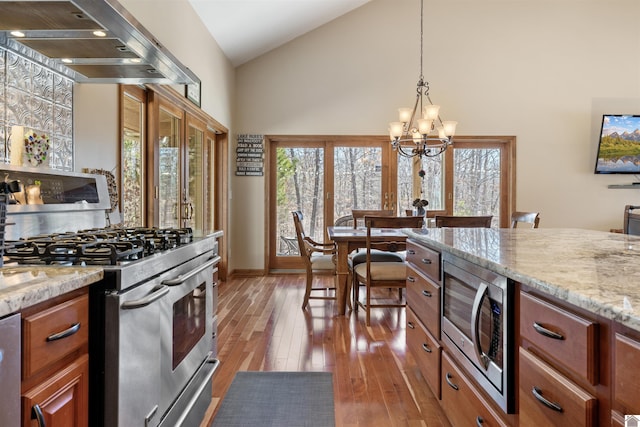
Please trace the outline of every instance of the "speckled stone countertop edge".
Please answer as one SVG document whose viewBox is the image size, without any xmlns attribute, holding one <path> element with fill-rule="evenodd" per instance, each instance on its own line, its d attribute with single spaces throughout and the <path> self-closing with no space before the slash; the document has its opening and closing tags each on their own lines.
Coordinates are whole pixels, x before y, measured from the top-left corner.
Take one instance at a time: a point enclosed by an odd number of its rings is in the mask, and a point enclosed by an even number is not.
<svg viewBox="0 0 640 427">
<path fill-rule="evenodd" d="M 6 316 L 50 299 L 89 285 L 103 279 L 103 269 L 99 267 L 75 267 L 65 266 L 61 267 L 49 266 L 22 266 L 18 267 L 0 267 L 0 318 Z"/>
</svg>

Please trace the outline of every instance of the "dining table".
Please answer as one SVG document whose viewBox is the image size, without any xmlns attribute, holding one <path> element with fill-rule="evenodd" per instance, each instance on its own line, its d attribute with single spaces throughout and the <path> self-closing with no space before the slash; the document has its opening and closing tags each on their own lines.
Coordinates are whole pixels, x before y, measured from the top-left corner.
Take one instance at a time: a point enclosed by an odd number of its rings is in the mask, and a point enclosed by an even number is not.
<svg viewBox="0 0 640 427">
<path fill-rule="evenodd" d="M 336 244 L 336 272 L 337 306 L 339 315 L 345 315 L 346 311 L 349 285 L 349 266 L 348 262 L 349 254 L 354 251 L 366 247 L 367 227 L 361 227 L 355 228 L 348 226 L 328 226 L 327 230 L 328 238 Z M 372 229 L 371 237 L 372 241 L 391 241 L 406 240 L 407 236 L 401 229 L 388 229 Z"/>
</svg>

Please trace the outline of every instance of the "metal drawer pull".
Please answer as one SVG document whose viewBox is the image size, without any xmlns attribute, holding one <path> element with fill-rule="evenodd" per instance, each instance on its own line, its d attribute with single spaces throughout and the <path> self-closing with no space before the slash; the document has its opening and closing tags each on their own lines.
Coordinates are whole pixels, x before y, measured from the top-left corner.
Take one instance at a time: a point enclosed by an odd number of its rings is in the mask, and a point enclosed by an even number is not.
<svg viewBox="0 0 640 427">
<path fill-rule="evenodd" d="M 423 350 L 428 353 L 432 353 L 432 349 L 430 349 L 428 345 L 425 343 L 423 343 L 422 346 Z"/>
<path fill-rule="evenodd" d="M 38 426 L 39 427 L 46 427 L 46 426 L 43 414 L 41 409 L 38 404 L 36 404 L 32 407 L 31 416 L 31 420 L 37 420 Z"/>
<path fill-rule="evenodd" d="M 537 322 L 533 322 L 533 328 L 540 334 L 547 337 L 559 340 L 564 340 L 564 336 L 560 334 L 550 330 L 544 327 Z"/>
<path fill-rule="evenodd" d="M 459 390 L 459 387 L 455 384 L 451 382 L 451 378 L 452 378 L 451 374 L 448 372 L 447 371 L 445 378 L 449 386 L 455 390 Z"/>
<path fill-rule="evenodd" d="M 416 281 L 415 277 L 411 276 L 407 276 L 407 281 L 413 283 L 417 282 Z"/>
<path fill-rule="evenodd" d="M 59 340 L 65 338 L 74 334 L 79 331 L 80 327 L 80 323 L 76 323 L 72 325 L 72 326 L 65 330 L 61 332 L 53 334 L 47 337 L 46 340 L 48 342 Z"/>
<path fill-rule="evenodd" d="M 217 256 L 196 269 L 184 275 L 180 275 L 173 279 L 163 280 L 160 284 L 170 286 L 175 286 L 179 285 L 183 283 L 192 277 L 216 263 L 220 261 L 221 257 Z"/>
<path fill-rule="evenodd" d="M 423 258 L 421 259 L 422 263 L 429 265 L 432 264 L 432 260 L 427 258 Z"/>
<path fill-rule="evenodd" d="M 165 295 L 169 292 L 169 288 L 166 286 L 160 286 L 151 294 L 141 299 L 124 302 L 121 306 L 122 309 L 133 309 L 140 308 L 146 306 L 159 299 Z"/>
<path fill-rule="evenodd" d="M 410 255 L 414 255 L 416 254 L 415 250 L 411 249 L 407 249 L 407 254 Z"/>
<path fill-rule="evenodd" d="M 422 293 L 423 296 L 428 297 L 432 297 L 432 296 L 431 292 L 427 291 L 428 290 L 423 290 Z"/>
<path fill-rule="evenodd" d="M 532 389 L 532 393 L 536 399 L 546 406 L 553 410 L 560 412 L 564 412 L 561 406 L 556 403 L 552 402 L 548 400 L 542 396 L 542 392 L 536 387 L 534 386 Z"/>
<path fill-rule="evenodd" d="M 407 325 L 410 329 L 415 329 L 415 325 L 411 322 L 408 322 Z"/>
<path fill-rule="evenodd" d="M 476 425 L 479 427 L 481 427 L 484 423 L 484 421 L 482 417 L 480 416 L 479 415 L 476 419 Z"/>
</svg>

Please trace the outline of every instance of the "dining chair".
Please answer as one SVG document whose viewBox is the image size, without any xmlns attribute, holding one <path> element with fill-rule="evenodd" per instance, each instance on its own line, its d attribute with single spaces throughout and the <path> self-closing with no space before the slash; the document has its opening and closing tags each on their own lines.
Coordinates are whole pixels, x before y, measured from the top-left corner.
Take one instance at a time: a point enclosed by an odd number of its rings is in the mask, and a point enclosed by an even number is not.
<svg viewBox="0 0 640 427">
<path fill-rule="evenodd" d="M 513 212 L 511 215 L 511 228 L 517 228 L 519 224 L 523 223 L 530 224 L 532 228 L 538 228 L 539 223 L 540 219 L 538 212 Z"/>
<path fill-rule="evenodd" d="M 364 225 L 364 220 L 365 216 L 381 216 L 390 217 L 394 216 L 394 210 L 372 209 L 353 209 L 351 215 L 354 229 Z M 355 279 L 353 272 L 354 267 L 365 262 L 366 256 L 366 252 L 357 249 L 349 255 L 348 260 L 349 276 L 347 280 L 348 286 L 346 291 L 349 296 L 351 293 L 352 287 L 356 286 Z M 371 254 L 373 262 L 404 262 L 405 258 L 404 253 L 390 252 L 377 250 L 373 250 Z"/>
<path fill-rule="evenodd" d="M 490 228 L 491 226 L 492 216 L 463 216 L 435 215 L 435 225 L 437 228 L 444 227 L 470 227 Z"/>
<path fill-rule="evenodd" d="M 314 274 L 336 275 L 336 247 L 335 243 L 322 243 L 316 242 L 305 234 L 303 226 L 303 214 L 299 211 L 293 211 L 292 213 L 300 255 L 305 265 L 306 275 L 306 285 L 302 308 L 306 308 L 310 299 L 327 299 L 335 300 L 337 292 L 334 279 L 334 287 L 321 286 L 323 287 L 313 287 L 313 282 Z M 312 291 L 324 291 L 324 295 L 311 295 Z"/>
<path fill-rule="evenodd" d="M 377 229 L 422 228 L 423 217 L 396 216 L 392 217 L 384 216 L 365 216 L 366 233 L 366 243 L 365 262 L 359 264 L 354 267 L 354 298 L 353 305 L 356 313 L 361 306 L 366 311 L 366 325 L 370 327 L 371 308 L 403 307 L 407 304 L 402 297 L 402 291 L 406 286 L 406 261 L 400 262 L 374 261 L 373 256 L 374 250 L 392 253 L 397 253 L 406 249 L 406 239 L 396 238 L 385 239 L 384 241 L 378 240 L 372 236 L 378 236 Z M 373 299 L 372 290 L 381 288 L 398 289 L 398 302 L 391 302 L 388 297 L 380 302 L 372 302 L 372 299 L 380 300 L 378 296 Z M 360 284 L 364 285 L 365 291 L 364 301 L 360 301 Z"/>
<path fill-rule="evenodd" d="M 334 226 L 353 226 L 354 222 L 353 216 L 351 215 L 346 215 L 338 218 L 334 221 Z"/>
<path fill-rule="evenodd" d="M 640 235 L 640 213 L 637 213 L 632 212 L 637 209 L 640 211 L 640 206 L 626 205 L 624 212 L 623 233 L 633 235 Z"/>
<path fill-rule="evenodd" d="M 394 216 L 395 213 L 394 210 L 372 209 L 352 209 L 353 224 L 353 228 L 357 228 L 360 226 L 364 226 L 364 216 Z"/>
</svg>

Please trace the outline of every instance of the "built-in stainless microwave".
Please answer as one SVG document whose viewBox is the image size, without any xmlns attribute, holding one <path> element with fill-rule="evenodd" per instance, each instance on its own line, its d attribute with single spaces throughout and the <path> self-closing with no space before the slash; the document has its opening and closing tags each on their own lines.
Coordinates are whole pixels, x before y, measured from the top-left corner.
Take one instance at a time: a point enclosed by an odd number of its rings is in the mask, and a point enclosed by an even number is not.
<svg viewBox="0 0 640 427">
<path fill-rule="evenodd" d="M 444 342 L 450 353 L 481 386 L 494 401 L 507 413 L 512 413 L 515 409 L 513 366 L 514 361 L 513 352 L 513 316 L 512 309 L 514 286 L 507 278 L 446 252 L 443 257 L 442 329 Z"/>
</svg>

